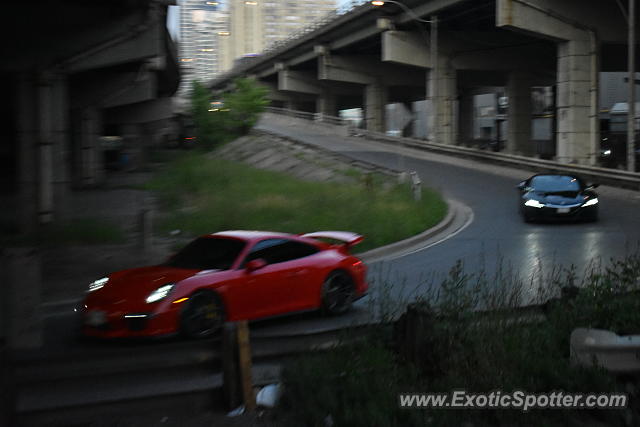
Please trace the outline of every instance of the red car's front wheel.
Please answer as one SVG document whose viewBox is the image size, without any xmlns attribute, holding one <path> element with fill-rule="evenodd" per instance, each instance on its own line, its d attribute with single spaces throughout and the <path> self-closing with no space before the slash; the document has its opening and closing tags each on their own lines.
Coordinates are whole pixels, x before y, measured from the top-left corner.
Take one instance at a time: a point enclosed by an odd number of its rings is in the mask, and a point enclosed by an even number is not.
<svg viewBox="0 0 640 427">
<path fill-rule="evenodd" d="M 224 322 L 225 316 L 223 304 L 219 296 L 212 292 L 208 291 L 198 291 L 190 297 L 183 310 L 181 316 L 181 322 L 180 327 L 183 334 L 190 338 L 204 338 L 212 336 L 220 330 Z"/>
</svg>

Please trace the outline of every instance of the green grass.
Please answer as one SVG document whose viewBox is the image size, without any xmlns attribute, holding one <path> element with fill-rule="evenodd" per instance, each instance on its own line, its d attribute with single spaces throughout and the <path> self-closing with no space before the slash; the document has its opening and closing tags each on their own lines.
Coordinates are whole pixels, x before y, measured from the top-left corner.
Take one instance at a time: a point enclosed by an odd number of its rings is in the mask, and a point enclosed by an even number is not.
<svg viewBox="0 0 640 427">
<path fill-rule="evenodd" d="M 420 202 L 415 202 L 407 185 L 385 185 L 380 178 L 352 184 L 301 181 L 285 174 L 255 169 L 246 165 L 212 158 L 196 153 L 188 153 L 168 166 L 147 184 L 147 188 L 157 192 L 162 202 L 164 217 L 160 224 L 160 232 L 178 229 L 196 235 L 230 229 L 254 229 L 297 233 L 321 230 L 345 230 L 357 232 L 365 236 L 365 242 L 357 248 L 361 251 L 376 247 L 414 235 L 438 223 L 446 213 L 446 204 L 436 192 L 426 189 Z"/>
</svg>

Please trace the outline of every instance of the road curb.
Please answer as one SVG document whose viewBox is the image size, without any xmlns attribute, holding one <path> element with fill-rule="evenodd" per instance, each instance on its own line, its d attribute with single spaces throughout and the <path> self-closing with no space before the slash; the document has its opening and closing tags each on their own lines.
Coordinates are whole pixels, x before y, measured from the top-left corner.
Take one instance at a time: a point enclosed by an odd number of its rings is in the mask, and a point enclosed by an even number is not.
<svg viewBox="0 0 640 427">
<path fill-rule="evenodd" d="M 456 230 L 449 231 L 448 228 L 463 212 L 463 204 L 454 200 L 446 199 L 447 207 L 448 207 L 446 216 L 436 225 L 418 234 L 397 242 L 392 243 L 388 245 L 373 249 L 357 255 L 361 259 L 366 262 L 372 262 L 383 257 L 391 257 L 400 253 L 408 249 L 416 246 L 438 236 L 443 238 L 452 233 Z"/>
</svg>

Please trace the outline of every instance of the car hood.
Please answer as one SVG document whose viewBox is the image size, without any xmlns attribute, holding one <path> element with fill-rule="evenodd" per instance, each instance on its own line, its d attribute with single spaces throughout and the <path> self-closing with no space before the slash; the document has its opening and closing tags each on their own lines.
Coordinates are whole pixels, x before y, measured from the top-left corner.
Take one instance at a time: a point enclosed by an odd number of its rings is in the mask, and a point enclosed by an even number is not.
<svg viewBox="0 0 640 427">
<path fill-rule="evenodd" d="M 574 192 L 568 191 L 566 192 L 547 193 L 541 192 L 532 192 L 527 194 L 527 199 L 533 199 L 545 204 L 560 205 L 573 205 L 583 203 L 586 201 L 585 196 L 580 192 Z"/>
<path fill-rule="evenodd" d="M 137 301 L 144 300 L 154 290 L 169 283 L 176 283 L 204 273 L 214 272 L 216 270 L 200 270 L 182 269 L 161 265 L 130 269 L 114 273 L 108 276 L 109 280 L 104 287 L 88 295 L 88 299 L 94 302 L 107 303 L 114 303 L 128 301 Z"/>
</svg>

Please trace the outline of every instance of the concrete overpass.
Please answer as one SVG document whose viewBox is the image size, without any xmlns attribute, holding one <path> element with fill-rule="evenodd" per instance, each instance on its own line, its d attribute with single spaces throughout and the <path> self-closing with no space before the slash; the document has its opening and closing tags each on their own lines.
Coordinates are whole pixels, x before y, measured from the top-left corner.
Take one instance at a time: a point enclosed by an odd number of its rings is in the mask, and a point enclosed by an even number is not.
<svg viewBox="0 0 640 427">
<path fill-rule="evenodd" d="M 2 59 L 0 74 L 4 97 L 2 105 L 0 152 L 1 176 L 0 198 L 3 202 L 2 228 L 18 225 L 19 231 L 26 233 L 36 231 L 38 226 L 65 217 L 65 200 L 71 190 L 100 185 L 104 171 L 99 137 L 103 135 L 119 135 L 124 137 L 125 143 L 134 153 L 158 135 L 172 113 L 171 98 L 179 82 L 176 49 L 166 30 L 167 5 L 176 2 L 164 0 L 102 0 L 87 2 L 75 0 L 52 0 L 46 1 L 10 2 L 3 6 Z"/>
<path fill-rule="evenodd" d="M 424 110 L 413 109 L 417 120 L 428 118 L 430 141 L 449 144 L 464 144 L 470 140 L 474 112 L 473 95 L 502 87 L 509 99 L 506 152 L 535 157 L 536 148 L 531 136 L 532 101 L 531 88 L 535 86 L 552 86 L 555 90 L 553 130 L 555 159 L 565 163 L 595 164 L 599 148 L 598 87 L 599 71 L 626 71 L 627 23 L 615 0 L 402 0 L 410 12 L 390 2 L 381 7 L 365 4 L 311 31 L 285 45 L 241 65 L 209 85 L 214 92 L 227 90 L 233 78 L 240 76 L 253 76 L 270 88 L 272 105 L 336 116 L 339 109 L 358 107 L 364 108 L 367 130 L 385 131 L 385 105 L 392 102 L 410 103 L 426 99 Z M 433 25 L 421 22 L 415 18 L 438 21 L 437 50 L 431 44 Z"/>
</svg>

